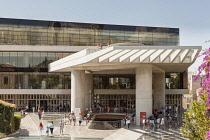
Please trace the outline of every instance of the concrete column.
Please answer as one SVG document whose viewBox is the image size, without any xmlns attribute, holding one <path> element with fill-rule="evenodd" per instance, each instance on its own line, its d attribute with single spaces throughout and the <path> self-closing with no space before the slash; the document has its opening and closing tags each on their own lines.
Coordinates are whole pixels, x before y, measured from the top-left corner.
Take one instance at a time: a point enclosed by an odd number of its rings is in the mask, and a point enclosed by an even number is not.
<svg viewBox="0 0 210 140">
<path fill-rule="evenodd" d="M 91 107 L 91 95 L 93 91 L 93 75 L 91 74 L 85 74 L 85 86 L 86 84 L 85 88 L 86 86 L 85 91 L 85 108 L 86 108 L 90 109 Z"/>
<path fill-rule="evenodd" d="M 184 70 L 183 77 L 183 87 L 184 89 L 188 89 L 188 70 L 186 70 L 185 72 Z M 180 80 L 182 80 L 181 78 Z"/>
<path fill-rule="evenodd" d="M 24 76 L 24 80 L 23 78 L 24 83 L 23 88 L 25 89 L 29 89 L 29 75 L 30 74 L 26 73 L 22 76 Z"/>
<path fill-rule="evenodd" d="M 80 108 L 81 111 L 84 111 L 85 109 L 85 71 L 81 70 L 72 70 L 71 73 L 71 111 L 74 111 L 75 113 L 75 108 Z"/>
<path fill-rule="evenodd" d="M 154 85 L 154 108 L 156 109 L 160 109 L 162 106 L 165 107 L 165 73 L 155 73 L 154 76 L 154 81 L 153 79 Z"/>
<path fill-rule="evenodd" d="M 140 112 L 146 112 L 147 117 L 149 117 L 152 113 L 152 66 L 150 65 L 143 65 L 140 67 L 136 68 L 136 125 L 140 125 Z"/>
</svg>

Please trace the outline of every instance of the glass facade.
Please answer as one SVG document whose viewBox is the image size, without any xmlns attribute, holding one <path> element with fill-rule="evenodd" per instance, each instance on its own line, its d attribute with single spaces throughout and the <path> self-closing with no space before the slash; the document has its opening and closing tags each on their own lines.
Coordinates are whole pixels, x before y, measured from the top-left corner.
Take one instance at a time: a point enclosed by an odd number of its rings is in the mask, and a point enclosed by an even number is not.
<svg viewBox="0 0 210 140">
<path fill-rule="evenodd" d="M 48 64 L 52 62 L 67 56 L 72 54 L 74 53 L 68 52 L 0 52 L 0 71 L 7 71 L 8 68 L 8 71 L 12 71 L 12 69 L 15 70 L 14 68 L 37 68 L 36 71 L 39 68 L 48 68 Z M 18 71 L 20 71 L 19 69 Z M 27 69 L 26 71 L 28 71 Z"/>
<path fill-rule="evenodd" d="M 48 64 L 54 61 L 72 54 L 73 53 L 67 52 L 62 52 L 64 53 L 56 52 L 0 52 L 0 89 L 70 89 L 71 83 L 71 78 L 70 73 L 48 73 Z"/>
<path fill-rule="evenodd" d="M 28 107 L 28 111 L 32 111 L 32 109 L 34 106 L 37 111 L 39 107 L 43 108 L 46 111 L 70 111 L 71 105 L 70 103 L 71 99 L 71 95 L 69 94 L 56 94 L 58 95 L 52 94 L 43 95 L 45 94 L 38 95 L 36 94 L 29 95 L 23 94 L 9 94 L 11 95 L 5 94 L 0 94 L 0 99 L 10 103 L 16 104 L 16 111 L 23 110 L 27 109 L 26 108 L 27 105 Z"/>
<path fill-rule="evenodd" d="M 70 22 L 45 21 L 34 20 L 12 19 L 0 18 L 0 44 L 9 45 L 49 45 L 72 46 L 94 46 L 100 43 L 103 45 L 118 43 L 128 42 L 135 43 L 141 43 L 146 45 L 165 46 L 174 46 L 179 45 L 179 29 L 177 28 L 150 27 L 140 26 L 115 25 L 101 24 L 80 23 Z"/>
<path fill-rule="evenodd" d="M 22 45 L 29 45 L 56 46 L 96 46 L 101 43 L 104 46 L 116 43 L 138 43 L 146 45 L 161 46 L 175 46 L 179 45 L 179 28 L 150 27 L 140 26 L 114 25 L 68 22 L 46 21 L 33 20 L 15 19 L 0 18 L 0 45 L 14 45 L 11 47 L 18 47 Z M 74 52 L 53 52 L 50 50 L 46 52 L 37 51 L 32 52 L 14 51 L 0 51 L 0 89 L 71 89 L 71 73 L 48 73 L 48 64 L 52 62 L 72 54 Z M 55 95 L 48 94 L 44 95 L 31 94 L 25 95 L 21 94 L 17 95 L 14 94 L 10 95 L 7 94 L 3 95 L 0 94 L 0 99 L 13 103 L 17 105 L 17 110 L 21 109 L 25 109 L 25 106 L 29 106 L 29 111 L 34 107 L 38 108 L 42 107 L 47 111 L 60 111 L 61 106 L 65 110 L 70 110 L 70 94 L 59 94 L 59 93 Z M 93 85 L 95 89 L 136 89 L 135 74 L 114 74 L 110 75 L 103 74 L 99 75 L 94 75 Z M 99 105 L 105 108 L 110 105 L 111 109 L 111 112 L 134 112 L 135 108 L 135 95 L 127 94 L 129 95 L 93 95 L 93 99 L 94 105 Z M 171 88 L 182 88 L 182 74 L 166 74 L 166 79 L 169 78 L 169 85 L 165 85 Z"/>
<path fill-rule="evenodd" d="M 166 85 L 165 83 L 166 89 L 183 89 L 183 73 L 166 73 L 166 77 L 165 75 L 166 79 Z"/>
<path fill-rule="evenodd" d="M 59 73 L 33 72 L 0 72 L 0 89 L 70 89 L 71 87 L 71 74 L 69 73 Z"/>
<path fill-rule="evenodd" d="M 128 75 L 130 74 L 115 75 L 117 74 L 113 75 L 94 75 L 94 79 L 93 83 L 94 89 L 135 89 L 135 75 L 133 74 Z"/>
<path fill-rule="evenodd" d="M 107 95 L 103 95 L 99 94 L 101 95 L 95 95 L 93 100 L 94 102 L 94 111 L 97 112 L 107 112 L 107 108 L 109 105 L 110 109 L 110 112 L 127 113 L 131 113 L 135 112 L 135 96 L 134 94 L 122 95 L 115 94 Z M 101 110 L 97 110 L 97 106 L 100 106 L 101 108 Z"/>
</svg>

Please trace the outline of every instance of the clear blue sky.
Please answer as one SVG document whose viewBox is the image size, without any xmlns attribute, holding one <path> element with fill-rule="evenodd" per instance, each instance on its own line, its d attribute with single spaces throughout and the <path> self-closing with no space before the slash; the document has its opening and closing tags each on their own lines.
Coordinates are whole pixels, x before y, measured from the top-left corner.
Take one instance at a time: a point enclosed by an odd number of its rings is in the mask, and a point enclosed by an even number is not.
<svg viewBox="0 0 210 140">
<path fill-rule="evenodd" d="M 180 46 L 201 46 L 204 48 L 210 47 L 210 42 L 205 44 L 205 41 L 210 40 L 210 0 L 6 0 L 2 0 L 0 7 L 0 17 L 9 18 L 35 19 L 44 20 L 55 20 L 59 21 L 80 22 L 110 24 L 134 25 L 145 26 L 171 27 L 175 27 L 180 28 Z M 193 72 L 201 61 L 201 60 L 199 60 L 189 69 Z"/>
</svg>

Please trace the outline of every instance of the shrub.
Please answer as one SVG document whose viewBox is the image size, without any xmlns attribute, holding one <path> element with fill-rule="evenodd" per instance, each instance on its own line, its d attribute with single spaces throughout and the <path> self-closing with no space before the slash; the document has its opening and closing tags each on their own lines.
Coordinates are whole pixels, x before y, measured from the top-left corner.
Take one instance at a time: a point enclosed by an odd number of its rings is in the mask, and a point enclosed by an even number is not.
<svg viewBox="0 0 210 140">
<path fill-rule="evenodd" d="M 21 116 L 19 115 L 14 115 L 14 117 L 12 125 L 12 132 L 13 132 L 19 129 L 20 128 Z"/>
<path fill-rule="evenodd" d="M 15 105 L 13 104 L 8 103 L 1 100 L 0 101 L 0 121 L 1 119 L 0 124 L 0 132 L 3 133 L 9 134 L 13 131 L 12 128 L 12 121 L 13 123 L 14 115 Z"/>
</svg>

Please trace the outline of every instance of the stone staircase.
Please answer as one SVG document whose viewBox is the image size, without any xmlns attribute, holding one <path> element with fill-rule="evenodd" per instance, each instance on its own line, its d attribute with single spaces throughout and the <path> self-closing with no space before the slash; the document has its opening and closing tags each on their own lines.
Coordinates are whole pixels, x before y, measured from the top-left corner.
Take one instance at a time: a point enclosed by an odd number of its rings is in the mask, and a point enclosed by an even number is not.
<svg viewBox="0 0 210 140">
<path fill-rule="evenodd" d="M 35 123 L 32 119 L 30 115 L 26 115 L 25 117 L 21 119 L 21 122 L 19 134 L 21 136 L 28 136 L 33 134 L 34 135 L 39 135 L 38 125 L 36 124 Z"/>
</svg>

